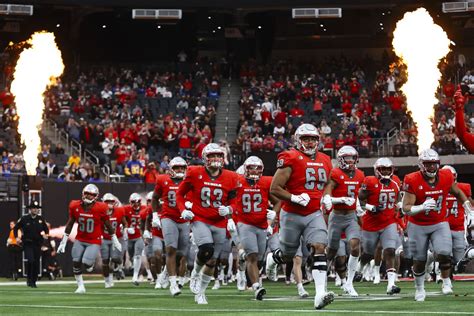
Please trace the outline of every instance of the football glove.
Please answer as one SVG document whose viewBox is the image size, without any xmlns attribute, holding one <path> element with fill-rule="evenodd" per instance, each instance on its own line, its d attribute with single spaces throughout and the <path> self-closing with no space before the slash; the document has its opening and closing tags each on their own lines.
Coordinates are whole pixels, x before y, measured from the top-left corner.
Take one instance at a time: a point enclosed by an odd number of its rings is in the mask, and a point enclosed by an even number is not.
<svg viewBox="0 0 474 316">
<path fill-rule="evenodd" d="M 299 205 L 304 207 L 308 205 L 310 201 L 310 198 L 308 194 L 307 193 L 303 193 L 299 195 L 291 195 L 291 202 L 292 202 Z"/>
</svg>

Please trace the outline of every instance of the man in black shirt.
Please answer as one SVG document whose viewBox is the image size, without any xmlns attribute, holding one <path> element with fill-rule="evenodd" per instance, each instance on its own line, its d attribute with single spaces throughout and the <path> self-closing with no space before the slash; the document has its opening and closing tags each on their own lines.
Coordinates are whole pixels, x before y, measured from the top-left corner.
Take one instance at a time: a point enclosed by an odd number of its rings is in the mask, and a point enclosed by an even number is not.
<svg viewBox="0 0 474 316">
<path fill-rule="evenodd" d="M 27 207 L 30 213 L 21 217 L 16 224 L 13 230 L 16 239 L 18 235 L 18 230 L 22 229 L 23 235 L 21 242 L 24 248 L 25 257 L 28 261 L 27 266 L 27 285 L 33 288 L 37 288 L 36 283 L 39 271 L 40 264 L 41 248 L 43 241 L 47 237 L 49 230 L 43 217 L 38 214 L 41 207 L 37 201 L 32 201 Z"/>
</svg>

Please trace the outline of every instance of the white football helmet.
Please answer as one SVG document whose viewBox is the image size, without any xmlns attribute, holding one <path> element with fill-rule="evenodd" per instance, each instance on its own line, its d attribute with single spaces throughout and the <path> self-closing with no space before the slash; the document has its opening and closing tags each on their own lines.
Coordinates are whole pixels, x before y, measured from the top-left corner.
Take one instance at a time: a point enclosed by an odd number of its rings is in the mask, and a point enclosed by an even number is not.
<svg viewBox="0 0 474 316">
<path fill-rule="evenodd" d="M 97 186 L 93 184 L 88 184 L 83 188 L 82 193 L 82 201 L 87 204 L 91 204 L 95 202 L 98 199 L 99 195 L 99 190 Z"/>
<path fill-rule="evenodd" d="M 342 147 L 341 147 L 337 153 L 337 160 L 340 168 L 346 170 L 354 170 L 358 167 L 356 166 L 359 161 L 359 158 L 357 150 L 354 147 L 346 145 Z"/>
<path fill-rule="evenodd" d="M 457 180 L 457 172 L 455 168 L 450 165 L 446 165 L 441 168 L 442 169 L 446 169 L 451 171 L 454 177 L 455 181 Z"/>
<path fill-rule="evenodd" d="M 440 163 L 440 159 L 438 153 L 432 149 L 425 149 L 419 154 L 418 161 L 418 166 L 421 172 L 427 177 L 431 178 L 436 177 L 439 169 Z M 425 164 L 431 164 L 427 166 Z"/>
<path fill-rule="evenodd" d="M 263 174 L 264 166 L 263 162 L 259 157 L 253 156 L 249 156 L 244 163 L 244 174 L 245 178 L 253 180 L 258 181 Z"/>
<path fill-rule="evenodd" d="M 129 198 L 129 202 L 133 209 L 138 210 L 142 203 L 142 197 L 137 193 L 132 193 Z"/>
<path fill-rule="evenodd" d="M 391 178 L 394 172 L 394 166 L 392 160 L 386 157 L 378 158 L 374 165 L 374 173 L 377 178 L 381 179 L 385 179 L 387 180 Z M 384 174 L 385 169 L 390 169 L 390 173 L 388 174 Z"/>
<path fill-rule="evenodd" d="M 224 149 L 217 144 L 215 143 L 210 143 L 204 147 L 202 154 L 202 159 L 206 168 L 210 168 L 208 167 L 220 169 L 224 167 L 225 152 Z M 215 157 L 208 157 L 213 154 L 217 154 L 219 156 Z"/>
<path fill-rule="evenodd" d="M 245 173 L 244 165 L 241 165 L 236 171 L 236 173 L 240 175 L 244 175 Z"/>
<path fill-rule="evenodd" d="M 186 173 L 186 171 L 177 173 L 173 168 L 178 167 L 184 167 L 185 169 L 187 168 L 187 164 L 185 160 L 183 158 L 179 157 L 175 157 L 170 161 L 168 165 L 169 167 L 168 171 L 171 177 L 171 178 L 175 178 L 182 179 L 185 177 Z"/>
<path fill-rule="evenodd" d="M 309 156 L 314 155 L 317 151 L 319 143 L 320 135 L 318 129 L 314 125 L 310 124 L 302 124 L 297 128 L 295 132 L 295 136 L 296 148 L 300 151 Z M 314 144 L 309 143 L 303 144 L 301 137 L 312 137 L 317 139 L 314 142 Z"/>
<path fill-rule="evenodd" d="M 152 200 L 153 195 L 153 191 L 152 191 L 148 193 L 147 193 L 146 197 L 146 201 L 149 202 L 153 201 Z"/>
</svg>

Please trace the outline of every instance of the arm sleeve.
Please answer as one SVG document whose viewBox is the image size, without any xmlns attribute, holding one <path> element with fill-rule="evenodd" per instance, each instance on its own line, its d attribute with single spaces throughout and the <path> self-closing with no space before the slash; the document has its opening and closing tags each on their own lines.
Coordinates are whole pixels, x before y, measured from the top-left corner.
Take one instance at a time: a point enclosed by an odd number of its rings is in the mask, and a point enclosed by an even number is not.
<svg viewBox="0 0 474 316">
<path fill-rule="evenodd" d="M 455 122 L 455 127 L 456 133 L 458 137 L 462 143 L 467 149 L 470 153 L 474 153 L 474 134 L 472 134 L 468 133 L 465 122 L 464 117 L 464 110 L 465 109 L 461 108 L 460 109 L 456 109 Z"/>
<path fill-rule="evenodd" d="M 190 191 L 192 187 L 192 172 L 190 171 L 189 170 L 185 178 L 180 184 L 177 193 L 176 200 L 178 209 L 180 212 L 185 209 L 185 197 L 188 191 Z"/>
</svg>

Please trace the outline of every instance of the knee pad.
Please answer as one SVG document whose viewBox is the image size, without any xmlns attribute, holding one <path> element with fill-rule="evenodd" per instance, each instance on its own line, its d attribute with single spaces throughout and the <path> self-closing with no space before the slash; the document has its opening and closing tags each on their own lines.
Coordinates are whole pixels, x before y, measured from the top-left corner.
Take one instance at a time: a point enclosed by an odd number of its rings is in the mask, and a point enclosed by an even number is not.
<svg viewBox="0 0 474 316">
<path fill-rule="evenodd" d="M 204 244 L 198 247 L 198 251 L 197 256 L 198 260 L 202 263 L 206 263 L 209 259 L 211 259 L 214 253 L 214 244 L 208 243 L 209 244 Z"/>
<path fill-rule="evenodd" d="M 314 270 L 327 271 L 327 258 L 325 254 L 317 254 L 312 256 L 312 269 Z"/>
<path fill-rule="evenodd" d="M 283 258 L 283 254 L 281 250 L 281 249 L 277 248 L 279 249 L 275 249 L 272 253 L 273 259 L 277 264 L 283 264 L 284 262 Z"/>
<path fill-rule="evenodd" d="M 73 267 L 73 274 L 78 275 L 82 274 L 82 269 L 80 268 Z"/>
</svg>

